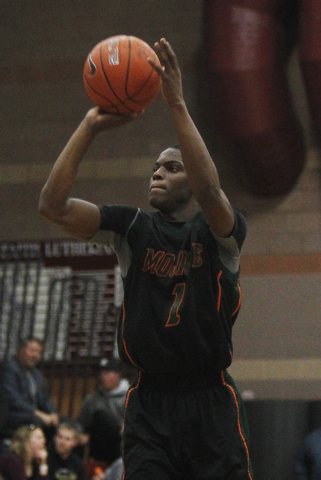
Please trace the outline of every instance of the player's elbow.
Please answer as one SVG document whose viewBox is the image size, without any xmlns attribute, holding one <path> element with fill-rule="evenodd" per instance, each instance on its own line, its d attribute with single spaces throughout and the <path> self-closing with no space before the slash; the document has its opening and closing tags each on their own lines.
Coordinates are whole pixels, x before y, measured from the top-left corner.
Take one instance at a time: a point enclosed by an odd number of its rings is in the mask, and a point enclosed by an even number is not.
<svg viewBox="0 0 321 480">
<path fill-rule="evenodd" d="M 57 203 L 49 194 L 45 186 L 40 195 L 38 206 L 38 211 L 39 215 L 48 221 L 55 222 L 60 218 L 62 209 Z"/>
<path fill-rule="evenodd" d="M 38 204 L 38 212 L 42 218 L 49 220 L 51 217 L 54 209 L 53 208 L 52 202 L 49 201 L 48 195 L 46 195 L 46 192 L 44 188 L 41 192 Z"/>
</svg>

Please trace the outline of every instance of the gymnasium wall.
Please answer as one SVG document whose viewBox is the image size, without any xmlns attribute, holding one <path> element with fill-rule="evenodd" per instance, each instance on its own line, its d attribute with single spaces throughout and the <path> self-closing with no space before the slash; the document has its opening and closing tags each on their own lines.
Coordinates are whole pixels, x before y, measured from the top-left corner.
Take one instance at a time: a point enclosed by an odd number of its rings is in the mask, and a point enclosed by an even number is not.
<svg viewBox="0 0 321 480">
<path fill-rule="evenodd" d="M 289 83 L 306 136 L 308 151 L 306 167 L 292 191 L 281 198 L 264 199 L 252 196 L 241 186 L 235 165 L 228 159 L 228 147 L 219 137 L 209 107 L 208 97 L 214 93 L 207 91 L 202 64 L 202 2 L 198 0 L 166 0 L 159 2 L 137 0 L 45 1 L 0 0 L 0 30 L 2 61 L 0 76 L 1 107 L 0 112 L 0 194 L 1 218 L 0 241 L 62 238 L 60 234 L 37 215 L 37 204 L 40 191 L 56 157 L 91 104 L 84 91 L 82 83 L 82 67 L 88 52 L 101 39 L 117 34 L 131 34 L 142 38 L 151 45 L 164 35 L 171 42 L 178 56 L 182 70 L 185 95 L 191 114 L 204 137 L 220 171 L 222 187 L 232 202 L 245 213 L 248 223 L 248 237 L 244 246 L 242 264 L 242 281 L 243 305 L 234 330 L 234 363 L 231 370 L 246 397 L 258 399 L 321 399 L 321 366 L 319 314 L 320 310 L 321 258 L 320 153 L 313 140 L 302 81 L 295 50 L 291 56 L 289 68 Z M 166 106 L 160 96 L 143 116 L 121 129 L 102 134 L 97 138 L 82 164 L 74 195 L 96 203 L 123 203 L 147 208 L 147 187 L 152 164 L 160 151 L 176 141 Z"/>
</svg>

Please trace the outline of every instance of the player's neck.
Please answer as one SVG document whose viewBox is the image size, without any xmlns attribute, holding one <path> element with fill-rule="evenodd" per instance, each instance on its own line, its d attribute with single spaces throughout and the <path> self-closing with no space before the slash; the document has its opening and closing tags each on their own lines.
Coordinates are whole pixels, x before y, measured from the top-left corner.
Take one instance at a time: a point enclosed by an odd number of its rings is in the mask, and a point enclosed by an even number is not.
<svg viewBox="0 0 321 480">
<path fill-rule="evenodd" d="M 165 220 L 171 222 L 186 222 L 193 218 L 200 209 L 199 205 L 195 202 L 190 202 L 182 208 L 171 212 L 161 212 L 160 210 L 160 213 Z"/>
</svg>

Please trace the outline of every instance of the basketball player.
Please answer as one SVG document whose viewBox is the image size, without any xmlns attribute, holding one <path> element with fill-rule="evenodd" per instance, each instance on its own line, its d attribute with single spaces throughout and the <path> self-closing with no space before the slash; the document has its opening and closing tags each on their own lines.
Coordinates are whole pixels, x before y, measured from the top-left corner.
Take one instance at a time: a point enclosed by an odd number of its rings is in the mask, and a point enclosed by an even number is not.
<svg viewBox="0 0 321 480">
<path fill-rule="evenodd" d="M 179 143 L 163 151 L 153 166 L 149 194 L 150 204 L 156 211 L 144 213 L 137 208 L 114 205 L 97 206 L 70 196 L 80 162 L 97 133 L 119 125 L 131 119 L 102 113 L 97 107 L 90 110 L 72 136 L 56 162 L 40 196 L 39 213 L 66 234 L 84 241 L 109 244 L 117 254 L 124 281 L 124 300 L 119 332 L 119 348 L 122 358 L 136 366 L 139 372 L 137 382 L 129 389 L 125 410 L 123 440 L 124 480 L 197 480 L 252 480 L 248 446 L 248 431 L 242 402 L 234 382 L 226 370 L 232 359 L 231 331 L 240 307 L 239 257 L 246 230 L 245 220 L 238 210 L 233 208 L 221 189 L 217 170 L 203 141 L 187 110 L 183 96 L 180 68 L 175 54 L 167 41 L 162 39 L 154 46 L 163 68 L 158 67 L 149 60 L 162 79 L 162 94 L 168 105 Z"/>
</svg>

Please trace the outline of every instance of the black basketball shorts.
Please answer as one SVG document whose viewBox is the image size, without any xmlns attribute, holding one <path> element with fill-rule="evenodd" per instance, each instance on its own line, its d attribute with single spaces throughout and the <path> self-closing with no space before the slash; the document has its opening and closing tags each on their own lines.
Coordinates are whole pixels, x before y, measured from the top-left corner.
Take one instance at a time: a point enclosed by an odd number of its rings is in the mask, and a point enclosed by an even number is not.
<svg viewBox="0 0 321 480">
<path fill-rule="evenodd" d="M 199 379 L 193 384 L 164 384 L 157 380 L 152 380 L 142 373 L 136 384 L 129 391 L 125 411 L 123 442 L 124 472 L 123 480 L 253 480 L 249 454 L 249 437 L 246 417 L 242 400 L 232 378 L 225 372 L 220 372 L 217 379 Z"/>
</svg>

